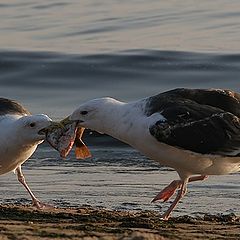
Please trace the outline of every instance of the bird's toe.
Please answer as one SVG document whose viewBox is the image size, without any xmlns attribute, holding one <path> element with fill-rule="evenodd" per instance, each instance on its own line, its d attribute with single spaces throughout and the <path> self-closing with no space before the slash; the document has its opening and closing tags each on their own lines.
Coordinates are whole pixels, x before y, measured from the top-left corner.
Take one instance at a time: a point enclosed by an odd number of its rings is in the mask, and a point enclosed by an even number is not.
<svg viewBox="0 0 240 240">
<path fill-rule="evenodd" d="M 53 209 L 57 207 L 49 204 L 47 204 L 42 202 L 36 199 L 37 200 L 33 200 L 32 205 L 32 206 L 37 208 L 39 210 Z"/>
</svg>

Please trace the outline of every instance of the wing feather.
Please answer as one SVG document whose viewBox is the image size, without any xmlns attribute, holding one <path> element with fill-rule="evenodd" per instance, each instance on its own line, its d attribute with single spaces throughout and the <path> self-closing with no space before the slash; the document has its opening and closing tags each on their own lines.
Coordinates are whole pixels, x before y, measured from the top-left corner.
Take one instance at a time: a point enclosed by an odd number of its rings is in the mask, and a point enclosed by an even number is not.
<svg viewBox="0 0 240 240">
<path fill-rule="evenodd" d="M 240 153 L 240 118 L 234 114 L 218 107 L 199 103 L 190 98 L 162 96 L 162 100 L 158 109 L 166 120 L 164 123 L 162 120 L 158 121 L 149 128 L 150 134 L 159 141 L 176 147 L 185 149 L 204 154 L 219 154 L 228 156 L 237 155 Z"/>
</svg>

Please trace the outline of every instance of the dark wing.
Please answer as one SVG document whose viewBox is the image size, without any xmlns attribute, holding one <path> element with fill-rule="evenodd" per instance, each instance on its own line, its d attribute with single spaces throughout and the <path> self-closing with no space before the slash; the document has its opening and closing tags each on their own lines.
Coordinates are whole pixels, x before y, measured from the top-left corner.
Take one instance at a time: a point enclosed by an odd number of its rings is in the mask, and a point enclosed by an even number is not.
<svg viewBox="0 0 240 240">
<path fill-rule="evenodd" d="M 30 112 L 18 103 L 16 101 L 4 98 L 0 98 L 0 115 L 11 114 L 17 114 L 26 115 L 30 115 Z"/>
<path fill-rule="evenodd" d="M 147 109 L 147 114 L 150 115 L 156 112 L 161 111 L 161 109 L 166 107 L 177 99 L 182 100 L 190 100 L 197 103 L 201 105 L 206 105 L 214 107 L 233 114 L 240 117 L 240 94 L 233 91 L 228 90 L 216 89 L 190 89 L 180 88 L 165 92 L 149 98 Z"/>
<path fill-rule="evenodd" d="M 163 97 L 160 105 L 159 106 L 159 112 L 165 117 L 166 121 L 159 121 L 150 127 L 150 132 L 158 141 L 177 147 L 205 154 L 218 154 L 230 156 L 236 154 L 238 149 L 240 153 L 240 118 L 231 113 L 219 108 L 208 105 L 201 104 L 188 98 L 172 96 L 168 95 Z"/>
</svg>

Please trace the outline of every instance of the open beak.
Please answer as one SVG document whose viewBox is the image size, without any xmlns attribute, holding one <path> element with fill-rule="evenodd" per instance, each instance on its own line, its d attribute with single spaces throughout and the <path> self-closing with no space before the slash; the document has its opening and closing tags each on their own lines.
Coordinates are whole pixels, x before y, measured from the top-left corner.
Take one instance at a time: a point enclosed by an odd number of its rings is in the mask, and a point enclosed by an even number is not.
<svg viewBox="0 0 240 240">
<path fill-rule="evenodd" d="M 81 120 L 75 120 L 71 122 L 75 122 L 77 127 L 79 128 L 84 127 L 80 124 L 85 122 Z"/>
<path fill-rule="evenodd" d="M 38 134 L 40 135 L 44 135 L 48 133 L 48 132 L 53 130 L 54 129 L 60 127 L 58 126 L 63 126 L 59 123 L 55 122 L 50 122 L 52 123 L 48 126 L 40 130 L 39 130 Z"/>
<path fill-rule="evenodd" d="M 70 116 L 67 117 L 60 122 L 62 125 L 66 125 L 74 123 L 75 121 L 70 119 Z"/>
<path fill-rule="evenodd" d="M 56 129 L 62 129 L 69 124 L 71 124 L 77 121 L 70 120 L 69 115 L 68 117 L 64 119 L 60 122 L 50 122 L 52 123 L 48 126 L 42 129 L 37 133 L 40 135 L 44 135 L 48 133 L 48 132 L 52 132 Z"/>
<path fill-rule="evenodd" d="M 38 130 L 38 135 L 44 135 L 48 132 L 47 131 L 46 128 L 42 129 L 39 131 Z"/>
</svg>

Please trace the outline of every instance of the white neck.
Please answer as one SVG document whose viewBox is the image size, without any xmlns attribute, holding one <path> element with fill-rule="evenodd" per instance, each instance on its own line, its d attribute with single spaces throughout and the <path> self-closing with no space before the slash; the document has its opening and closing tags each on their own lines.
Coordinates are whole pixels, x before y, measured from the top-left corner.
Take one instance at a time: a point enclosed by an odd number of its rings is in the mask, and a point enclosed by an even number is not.
<svg viewBox="0 0 240 240">
<path fill-rule="evenodd" d="M 142 123 L 139 121 L 135 121 L 136 117 L 140 120 L 141 117 L 145 119 L 146 117 L 143 112 L 142 108 L 143 102 L 139 102 L 125 103 L 117 101 L 105 108 L 101 115 L 101 124 L 95 130 L 109 135 L 119 140 L 131 145 L 131 143 L 135 135 L 134 132 L 141 131 L 142 126 L 136 126 L 136 122 Z"/>
</svg>

